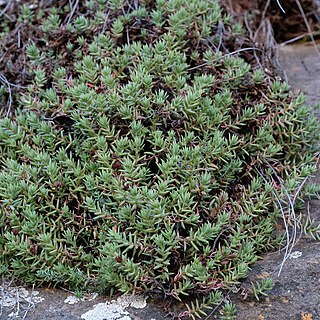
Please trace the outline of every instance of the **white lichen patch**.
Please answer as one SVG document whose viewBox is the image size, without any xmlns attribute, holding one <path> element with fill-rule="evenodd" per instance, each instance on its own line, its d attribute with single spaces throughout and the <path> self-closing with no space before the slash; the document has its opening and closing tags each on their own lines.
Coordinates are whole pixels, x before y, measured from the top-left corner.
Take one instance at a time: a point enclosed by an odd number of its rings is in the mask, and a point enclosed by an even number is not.
<svg viewBox="0 0 320 320">
<path fill-rule="evenodd" d="M 70 296 L 68 296 L 64 301 L 64 303 L 72 305 L 77 303 L 81 301 L 80 298 L 75 297 L 77 296 L 72 295 Z"/>
<path fill-rule="evenodd" d="M 0 308 L 6 308 L 13 311 L 7 316 L 11 318 L 19 316 L 21 314 L 27 314 L 30 309 L 34 308 L 34 306 L 44 300 L 44 298 L 39 296 L 39 292 L 34 290 L 30 290 L 30 291 L 25 288 L 21 287 L 13 287 L 4 284 L 0 286 Z"/>
<path fill-rule="evenodd" d="M 97 293 L 92 293 L 94 294 L 89 294 L 84 296 L 80 298 L 76 297 L 75 295 L 71 295 L 67 297 L 64 301 L 64 303 L 72 305 L 76 304 L 80 302 L 87 301 L 91 301 L 95 299 L 98 295 Z"/>
<path fill-rule="evenodd" d="M 29 292 L 26 288 L 16 287 L 0 287 L 1 294 L 0 295 L 0 302 L 1 306 L 6 307 L 12 307 L 16 305 L 18 303 L 23 303 L 25 302 L 35 304 L 40 302 L 44 300 L 44 298 L 40 297 L 38 291 L 33 291 Z"/>
<path fill-rule="evenodd" d="M 87 320 L 131 320 L 131 318 L 128 311 L 126 311 L 126 308 L 131 307 L 139 309 L 146 307 L 147 303 L 146 302 L 146 298 L 139 296 L 123 295 L 116 300 L 108 301 L 104 303 L 99 303 L 91 310 L 82 315 L 81 314 L 81 318 Z"/>
<path fill-rule="evenodd" d="M 289 256 L 289 259 L 296 259 L 302 256 L 302 252 L 298 251 L 296 251 L 292 252 Z"/>
</svg>

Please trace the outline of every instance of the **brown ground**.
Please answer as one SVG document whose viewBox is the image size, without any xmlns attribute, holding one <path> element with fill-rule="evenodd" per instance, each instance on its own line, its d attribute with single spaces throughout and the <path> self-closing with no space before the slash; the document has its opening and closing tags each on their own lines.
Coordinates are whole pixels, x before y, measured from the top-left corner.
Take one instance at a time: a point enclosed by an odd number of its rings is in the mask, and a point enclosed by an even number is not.
<svg viewBox="0 0 320 320">
<path fill-rule="evenodd" d="M 265 22 L 270 21 L 273 31 L 275 40 L 279 43 L 305 34 L 311 31 L 315 32 L 319 30 L 319 24 L 318 24 L 320 13 L 317 4 L 318 0 L 264 0 L 228 0 L 223 2 L 231 14 L 238 17 L 245 22 L 246 26 L 250 28 L 253 33 L 257 32 L 263 35 L 263 31 L 261 28 L 261 22 L 265 23 Z M 310 25 L 306 26 L 306 21 Z"/>
</svg>

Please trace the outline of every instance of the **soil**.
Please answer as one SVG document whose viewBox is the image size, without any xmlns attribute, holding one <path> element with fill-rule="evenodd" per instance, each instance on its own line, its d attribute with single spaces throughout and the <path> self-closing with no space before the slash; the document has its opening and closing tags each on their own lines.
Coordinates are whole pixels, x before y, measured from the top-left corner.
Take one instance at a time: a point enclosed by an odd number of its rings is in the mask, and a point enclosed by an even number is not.
<svg viewBox="0 0 320 320">
<path fill-rule="evenodd" d="M 264 31 L 262 25 L 270 23 L 272 26 L 272 31 L 267 29 L 267 32 L 272 33 L 272 35 L 278 43 L 281 43 L 297 37 L 304 36 L 311 31 L 317 33 L 319 30 L 319 0 L 287 0 L 283 1 L 269 0 L 228 0 L 222 2 L 231 14 L 239 18 L 239 20 L 244 21 L 248 29 L 251 29 L 253 37 L 257 39 L 258 33 L 262 36 L 259 40 L 264 41 L 266 36 L 268 36 Z"/>
</svg>

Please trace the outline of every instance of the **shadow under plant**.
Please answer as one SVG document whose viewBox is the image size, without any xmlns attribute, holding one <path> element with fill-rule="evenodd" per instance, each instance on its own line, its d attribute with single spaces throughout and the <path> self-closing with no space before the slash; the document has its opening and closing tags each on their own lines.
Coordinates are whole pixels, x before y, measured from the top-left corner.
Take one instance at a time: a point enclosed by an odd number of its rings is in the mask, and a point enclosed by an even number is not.
<svg viewBox="0 0 320 320">
<path fill-rule="evenodd" d="M 0 154 L 2 159 L 0 178 L 0 272 L 6 276 L 14 276 L 28 284 L 48 284 L 65 287 L 80 293 L 85 290 L 111 294 L 117 292 L 157 294 L 179 300 L 189 295 L 191 301 L 186 310 L 178 313 L 176 317 L 200 317 L 210 307 L 221 306 L 222 318 L 234 317 L 234 306 L 227 298 L 229 292 L 241 287 L 240 280 L 247 276 L 250 267 L 261 255 L 278 247 L 285 237 L 282 227 L 295 220 L 293 213 L 298 213 L 303 207 L 302 195 L 310 197 L 318 190 L 314 185 L 302 186 L 308 177 L 316 171 L 314 154 L 319 136 L 317 120 L 311 117 L 302 97 L 291 92 L 288 84 L 273 79 L 262 70 L 251 66 L 240 57 L 228 51 L 227 43 L 236 44 L 242 30 L 240 25 L 233 23 L 231 17 L 223 13 L 216 2 L 178 0 L 143 3 L 101 0 L 82 3 L 75 7 L 63 1 L 59 5 L 25 2 L 21 7 L 16 22 L 28 25 L 37 25 L 42 34 L 22 45 L 26 60 L 28 79 L 14 96 L 17 105 L 10 116 L 4 116 L 0 121 Z M 263 278 L 255 288 L 248 288 L 246 294 L 256 294 L 270 288 L 270 281 Z M 1 21 L 7 34 L 14 34 L 13 24 L 4 15 Z M 7 82 L 1 90 L 11 97 Z M 288 197 L 295 208 L 284 205 Z"/>
</svg>

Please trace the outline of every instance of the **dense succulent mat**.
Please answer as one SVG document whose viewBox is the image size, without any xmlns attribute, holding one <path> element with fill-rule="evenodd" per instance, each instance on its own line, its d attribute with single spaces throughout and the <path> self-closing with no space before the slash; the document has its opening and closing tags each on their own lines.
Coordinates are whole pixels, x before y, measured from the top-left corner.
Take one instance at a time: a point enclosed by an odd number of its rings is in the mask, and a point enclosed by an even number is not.
<svg viewBox="0 0 320 320">
<path fill-rule="evenodd" d="M 199 298 L 182 316 L 200 316 L 204 308 L 220 304 L 225 293 L 237 286 L 259 255 L 277 247 L 284 237 L 278 226 L 284 216 L 290 221 L 288 199 L 294 199 L 299 209 L 303 204 L 302 196 L 297 200 L 297 190 L 316 169 L 314 153 L 319 136 L 318 126 L 302 96 L 295 96 L 286 83 L 270 79 L 261 69 L 251 70 L 251 66 L 234 53 L 228 53 L 225 43 L 237 41 L 236 34 L 242 31 L 239 25 L 232 25 L 230 17 L 222 13 L 217 2 L 196 0 L 144 1 L 99 0 L 80 2 L 72 8 L 67 0 L 50 5 L 32 1 L 22 4 L 18 22 L 31 30 L 37 26 L 37 34 L 21 45 L 21 52 L 26 58 L 23 85 L 13 97 L 17 103 L 14 114 L 0 119 L 0 273 L 13 275 L 27 283 L 45 283 L 67 286 L 74 290 L 91 290 L 145 293 L 158 293 L 180 299 L 188 295 Z M 233 306 L 227 303 L 223 310 L 225 319 L 232 317 Z M 7 27 L 7 35 L 13 32 L 11 22 L 2 17 L 1 23 Z M 311 185 L 302 192 L 310 196 L 316 189 Z M 4 98 L 8 98 L 8 89 L 5 85 L 1 88 Z M 262 290 L 271 284 L 266 281 L 257 288 Z"/>
</svg>

